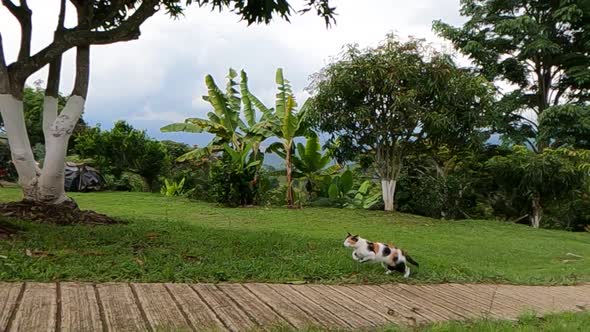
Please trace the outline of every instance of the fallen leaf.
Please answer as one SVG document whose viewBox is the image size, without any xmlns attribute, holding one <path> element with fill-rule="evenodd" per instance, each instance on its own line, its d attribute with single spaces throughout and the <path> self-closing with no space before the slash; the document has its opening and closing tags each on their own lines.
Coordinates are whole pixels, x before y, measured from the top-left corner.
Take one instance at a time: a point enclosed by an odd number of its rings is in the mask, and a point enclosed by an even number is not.
<svg viewBox="0 0 590 332">
<path fill-rule="evenodd" d="M 45 251 L 27 249 L 26 248 L 25 253 L 28 257 L 43 257 L 54 256 L 54 255 L 46 251 Z"/>
<path fill-rule="evenodd" d="M 150 240 L 154 240 L 158 238 L 159 236 L 159 234 L 154 232 L 150 232 L 152 233 L 147 233 L 145 236 Z"/>
<path fill-rule="evenodd" d="M 191 255 L 183 255 L 183 258 L 190 261 L 200 261 L 203 259 L 199 256 Z"/>
<path fill-rule="evenodd" d="M 144 266 L 144 261 L 139 258 L 136 257 L 135 260 L 138 264 L 138 265 L 143 266 Z"/>
<path fill-rule="evenodd" d="M 308 283 L 304 280 L 296 280 L 294 281 L 287 281 L 286 284 L 299 285 L 306 284 Z"/>
</svg>

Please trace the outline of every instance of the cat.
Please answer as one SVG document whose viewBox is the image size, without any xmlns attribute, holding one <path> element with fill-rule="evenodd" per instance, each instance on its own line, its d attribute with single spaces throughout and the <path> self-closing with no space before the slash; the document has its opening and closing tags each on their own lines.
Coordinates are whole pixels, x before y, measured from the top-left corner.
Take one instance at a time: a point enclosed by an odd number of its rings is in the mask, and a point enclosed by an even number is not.
<svg viewBox="0 0 590 332">
<path fill-rule="evenodd" d="M 419 264 L 403 251 L 391 244 L 386 244 L 378 242 L 372 242 L 355 235 L 348 233 L 344 241 L 344 247 L 353 248 L 352 258 L 362 263 L 370 261 L 377 262 L 381 262 L 383 266 L 386 270 L 386 274 L 391 274 L 394 270 L 403 273 L 405 278 L 410 277 L 410 269 L 407 263 L 417 266 L 418 268 Z"/>
</svg>

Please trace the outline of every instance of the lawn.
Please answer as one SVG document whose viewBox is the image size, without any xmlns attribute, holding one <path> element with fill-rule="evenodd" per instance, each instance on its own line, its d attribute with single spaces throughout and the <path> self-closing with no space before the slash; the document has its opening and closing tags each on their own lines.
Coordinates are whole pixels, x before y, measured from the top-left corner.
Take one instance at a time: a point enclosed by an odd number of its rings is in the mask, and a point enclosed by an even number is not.
<svg viewBox="0 0 590 332">
<path fill-rule="evenodd" d="M 546 331 L 561 332 L 588 331 L 588 326 L 590 326 L 590 313 L 586 312 L 572 313 L 566 313 L 552 314 L 541 317 L 531 314 L 525 314 L 516 321 L 488 320 L 460 321 L 444 322 L 418 327 L 401 327 L 395 326 L 382 328 L 377 330 L 383 332 L 463 332 L 471 331 L 484 332 L 531 332 Z M 292 330 L 286 329 L 276 329 L 275 332 L 289 332 Z M 318 329 L 311 329 L 307 332 L 319 332 L 324 330 Z"/>
<path fill-rule="evenodd" d="M 280 208 L 224 208 L 211 204 L 144 193 L 115 193 L 72 194 L 82 207 L 114 216 L 129 223 L 115 226 L 56 226 L 17 221 L 9 221 L 22 227 L 22 233 L 9 240 L 0 240 L 0 280 L 51 280 L 172 282 L 219 281 L 307 282 L 330 283 L 380 283 L 404 280 L 398 276 L 387 276 L 380 265 L 359 264 L 350 259 L 350 252 L 341 245 L 347 231 L 352 232 L 375 241 L 390 241 L 407 250 L 421 265 L 409 282 L 497 282 L 521 284 L 568 284 L 590 281 L 590 233 L 572 233 L 560 231 L 536 230 L 525 226 L 491 221 L 443 221 L 402 214 L 387 214 L 377 211 L 323 208 L 292 210 Z M 4 188 L 0 192 L 0 201 L 18 200 L 20 196 L 20 190 Z"/>
</svg>

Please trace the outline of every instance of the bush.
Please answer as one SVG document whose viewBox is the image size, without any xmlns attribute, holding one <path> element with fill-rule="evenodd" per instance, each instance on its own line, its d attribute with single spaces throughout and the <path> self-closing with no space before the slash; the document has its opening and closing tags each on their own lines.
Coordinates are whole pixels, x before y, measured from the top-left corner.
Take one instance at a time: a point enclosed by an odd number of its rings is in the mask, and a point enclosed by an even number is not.
<svg viewBox="0 0 590 332">
<path fill-rule="evenodd" d="M 106 186 L 107 189 L 117 191 L 142 192 L 150 192 L 151 188 L 144 178 L 137 174 L 127 172 L 123 172 L 118 178 L 111 174 L 102 174 L 105 180 Z"/>
</svg>

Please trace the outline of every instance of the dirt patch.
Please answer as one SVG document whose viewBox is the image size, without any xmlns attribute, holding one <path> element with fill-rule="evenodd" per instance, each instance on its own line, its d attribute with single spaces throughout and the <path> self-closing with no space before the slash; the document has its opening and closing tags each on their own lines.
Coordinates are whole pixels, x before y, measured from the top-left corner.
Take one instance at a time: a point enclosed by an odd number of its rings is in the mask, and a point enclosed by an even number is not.
<svg viewBox="0 0 590 332">
<path fill-rule="evenodd" d="M 14 202 L 0 204 L 0 215 L 7 217 L 33 221 L 36 222 L 63 225 L 85 224 L 100 225 L 117 224 L 121 222 L 106 215 L 92 211 L 84 210 L 80 210 L 76 202 L 74 200 L 60 204 L 45 204 L 33 201 L 24 201 Z M 0 228 L 0 234 L 2 234 L 2 228 Z"/>
</svg>

